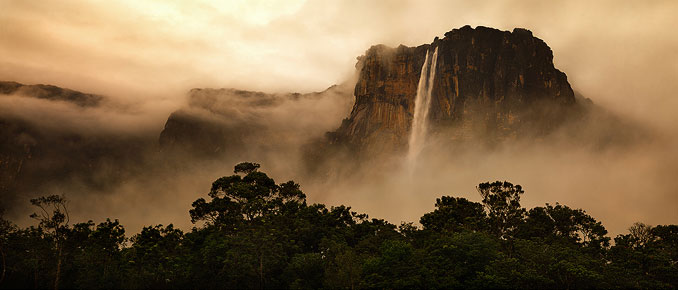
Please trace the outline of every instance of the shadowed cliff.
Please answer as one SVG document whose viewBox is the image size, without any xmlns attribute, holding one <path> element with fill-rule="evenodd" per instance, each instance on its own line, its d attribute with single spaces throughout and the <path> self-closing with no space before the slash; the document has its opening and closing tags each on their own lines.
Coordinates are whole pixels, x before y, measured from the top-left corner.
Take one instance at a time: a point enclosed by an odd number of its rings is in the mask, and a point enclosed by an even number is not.
<svg viewBox="0 0 678 290">
<path fill-rule="evenodd" d="M 16 198 L 30 196 L 67 187 L 101 189 L 118 183 L 139 171 L 142 160 L 153 149 L 148 145 L 153 144 L 153 136 L 145 136 L 112 127 L 120 126 L 110 105 L 105 108 L 103 104 L 107 101 L 103 96 L 79 92 L 50 85 L 26 85 L 14 82 L 0 82 L 0 194 L 3 198 L 0 202 L 0 208 L 7 208 L 12 206 Z"/>
<path fill-rule="evenodd" d="M 333 127 L 345 111 L 342 107 L 346 107 L 350 101 L 350 85 L 344 84 L 333 86 L 321 92 L 302 94 L 298 93 L 272 94 L 233 89 L 192 89 L 188 94 L 187 104 L 170 115 L 159 137 L 160 150 L 168 157 L 186 157 L 190 160 L 221 159 L 231 159 L 262 158 L 267 154 L 284 152 L 296 154 L 300 146 L 313 137 L 322 135 L 325 131 Z M 328 115 L 337 115 L 333 119 Z"/>
<path fill-rule="evenodd" d="M 575 105 L 574 93 L 565 74 L 554 67 L 552 53 L 549 47 L 528 30 L 516 29 L 512 32 L 482 27 L 473 28 L 466 26 L 446 33 L 443 39 L 436 38 L 433 43 L 414 47 L 400 46 L 394 49 L 381 45 L 370 47 L 363 56 L 359 57 L 357 67 L 360 73 L 355 89 L 356 100 L 349 118 L 334 132 L 328 134 L 330 144 L 339 143 L 360 154 L 373 155 L 382 152 L 391 153 L 401 151 L 406 148 L 412 122 L 417 87 L 427 50 L 438 47 L 439 53 L 432 93 L 432 99 L 429 116 L 434 132 L 446 131 L 444 138 L 453 140 L 466 139 L 481 135 L 492 140 L 499 140 L 527 134 L 546 134 L 561 122 L 567 110 Z"/>
</svg>

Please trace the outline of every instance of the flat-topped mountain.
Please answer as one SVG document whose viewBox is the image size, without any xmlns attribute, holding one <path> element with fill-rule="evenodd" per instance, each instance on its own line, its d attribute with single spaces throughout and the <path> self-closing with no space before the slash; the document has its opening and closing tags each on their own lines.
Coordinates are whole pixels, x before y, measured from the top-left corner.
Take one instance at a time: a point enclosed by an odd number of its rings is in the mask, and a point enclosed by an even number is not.
<svg viewBox="0 0 678 290">
<path fill-rule="evenodd" d="M 642 131 L 609 115 L 587 113 L 596 110 L 589 101 L 579 102 L 564 73 L 553 66 L 553 54 L 548 45 L 524 28 L 506 32 L 491 28 L 466 26 L 446 33 L 444 37 L 416 47 L 375 45 L 356 61 L 356 83 L 349 82 L 314 93 L 268 93 L 231 89 L 193 89 L 188 92 L 185 104 L 170 115 L 161 131 L 110 130 L 118 125 L 107 117 L 111 110 L 106 97 L 47 85 L 27 85 L 0 81 L 0 194 L 38 192 L 42 183 L 83 184 L 88 188 L 105 186 L 144 170 L 189 165 L 200 167 L 202 162 L 229 163 L 250 160 L 303 164 L 310 175 L 325 176 L 321 169 L 332 171 L 344 163 L 349 173 L 353 171 L 352 161 L 368 161 L 377 156 L 411 157 L 426 150 L 426 139 L 434 139 L 447 151 L 451 144 L 478 141 L 492 144 L 518 139 L 530 142 L 558 131 L 567 139 L 602 144 L 619 143 Z"/>
<path fill-rule="evenodd" d="M 190 157 L 208 158 L 221 157 L 242 158 L 253 152 L 262 152 L 261 148 L 276 152 L 281 149 L 297 151 L 295 148 L 310 136 L 321 135 L 337 123 L 346 110 L 336 106 L 348 107 L 351 97 L 351 86 L 343 85 L 333 85 L 324 91 L 304 94 L 296 93 L 268 93 L 231 89 L 193 89 L 189 91 L 187 104 L 170 115 L 160 135 L 159 142 L 161 150 L 174 156 L 183 155 Z M 327 114 L 335 114 L 334 119 Z"/>
<path fill-rule="evenodd" d="M 394 48 L 378 45 L 372 47 L 358 58 L 357 68 L 360 73 L 355 88 L 355 103 L 350 115 L 337 130 L 329 134 L 329 143 L 348 147 L 353 152 L 370 154 L 407 150 L 415 113 L 416 98 L 423 80 L 431 84 L 426 93 L 430 94 L 426 117 L 431 134 L 443 134 L 442 139 L 461 140 L 479 136 L 495 140 L 501 140 L 527 134 L 544 134 L 556 127 L 575 104 L 575 96 L 565 74 L 554 67 L 552 51 L 544 41 L 535 37 L 528 30 L 517 28 L 512 31 L 504 31 L 480 26 L 474 29 L 468 26 L 445 33 L 444 38 L 416 47 L 401 46 Z"/>
</svg>

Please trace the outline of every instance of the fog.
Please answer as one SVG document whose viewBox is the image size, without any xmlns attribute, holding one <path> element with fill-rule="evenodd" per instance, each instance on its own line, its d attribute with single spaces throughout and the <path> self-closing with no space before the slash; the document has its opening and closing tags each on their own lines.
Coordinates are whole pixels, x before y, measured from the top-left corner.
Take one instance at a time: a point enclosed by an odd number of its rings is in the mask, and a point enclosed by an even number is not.
<svg viewBox="0 0 678 290">
<path fill-rule="evenodd" d="M 32 211 L 28 199 L 47 194 L 64 194 L 69 201 L 70 216 L 74 221 L 101 220 L 107 217 L 117 218 L 133 233 L 148 225 L 173 223 L 187 230 L 191 225 L 187 213 L 193 201 L 206 195 L 213 181 L 222 176 L 232 174 L 235 163 L 249 160 L 264 163 L 264 170 L 277 178 L 296 179 L 304 174 L 302 146 L 338 127 L 342 118 L 349 114 L 353 101 L 352 95 L 353 83 L 343 83 L 318 93 L 302 94 L 269 94 L 226 89 L 222 90 L 203 89 L 186 92 L 177 114 L 198 121 L 199 127 L 188 130 L 201 130 L 215 125 L 219 130 L 198 136 L 223 137 L 236 144 L 218 144 L 226 147 L 215 153 L 207 142 L 189 140 L 207 148 L 207 155 L 201 155 L 190 148 L 159 146 L 160 130 L 154 122 L 167 120 L 169 113 L 161 116 L 149 115 L 161 111 L 108 100 L 94 106 L 81 106 L 67 101 L 42 99 L 20 93 L 0 96 L 0 140 L 7 141 L 0 149 L 0 153 L 14 152 L 15 156 L 9 156 L 10 168 L 14 157 L 19 159 L 17 183 L 0 204 L 10 219 L 25 227 L 33 222 L 26 215 Z M 7 164 L 7 156 L 0 155 L 0 160 Z M 182 139 L 188 131 L 178 131 Z M 5 169 L 2 173 L 12 173 Z"/>
<path fill-rule="evenodd" d="M 353 205 L 354 209 L 395 222 L 406 221 L 417 222 L 423 213 L 432 211 L 434 199 L 444 195 L 464 197 L 480 203 L 481 198 L 475 188 L 479 183 L 498 180 L 523 185 L 525 192 L 522 199 L 522 205 L 527 208 L 559 203 L 575 208 L 582 208 L 605 225 L 613 236 L 624 232 L 634 222 L 641 221 L 653 224 L 675 223 L 677 199 L 675 174 L 678 170 L 678 154 L 675 149 L 678 144 L 675 139 L 632 140 L 632 144 L 597 147 L 595 141 L 584 133 L 580 140 L 568 140 L 573 134 L 561 132 L 542 141 L 534 142 L 530 140 L 511 142 L 490 148 L 469 144 L 451 147 L 446 143 L 437 143 L 434 136 L 418 160 L 413 173 L 403 155 L 386 162 L 372 162 L 363 167 L 361 173 L 346 180 L 331 180 L 312 190 L 319 199 L 330 204 L 344 203 Z"/>
<path fill-rule="evenodd" d="M 299 181 L 311 201 L 333 205 L 344 204 L 392 222 L 415 221 L 424 213 L 433 209 L 435 198 L 444 194 L 459 195 L 478 201 L 474 186 L 483 181 L 506 180 L 525 186 L 524 204 L 528 207 L 557 202 L 584 209 L 603 223 L 615 235 L 636 221 L 652 224 L 678 223 L 678 192 L 675 179 L 678 165 L 678 111 L 678 36 L 671 30 L 678 26 L 678 2 L 670 1 L 240 1 L 221 3 L 202 1 L 118 1 L 109 3 L 76 1 L 45 2 L 0 0 L 0 79 L 32 84 L 44 83 L 107 96 L 112 100 L 99 108 L 84 109 L 62 103 L 13 97 L 0 99 L 1 115 L 27 120 L 46 130 L 72 130 L 85 135 L 135 135 L 151 143 L 158 137 L 170 112 L 187 107 L 187 92 L 194 87 L 234 88 L 272 93 L 321 91 L 334 84 L 349 82 L 355 71 L 355 58 L 375 43 L 412 46 L 426 43 L 452 29 L 468 24 L 510 30 L 516 27 L 528 28 L 553 49 L 555 66 L 566 73 L 573 88 L 612 114 L 647 129 L 651 134 L 629 144 L 602 148 L 570 141 L 565 133 L 545 142 L 525 142 L 491 150 L 465 148 L 450 150 L 431 145 L 418 164 L 428 164 L 411 176 L 397 167 L 398 161 L 371 164 L 351 178 L 319 181 L 301 173 L 297 147 L 309 140 L 337 127 L 348 104 L 341 97 L 327 103 L 309 102 L 297 105 L 270 106 L 253 115 L 252 109 L 243 107 L 246 116 L 272 116 L 261 124 L 269 132 L 282 132 L 291 137 L 275 150 L 256 150 L 241 158 L 262 163 L 262 170 L 270 173 L 280 182 L 290 179 Z M 205 195 L 213 179 L 231 173 L 234 160 L 218 160 L 173 171 L 159 167 L 163 157 L 150 148 L 137 169 L 143 173 L 103 191 L 66 181 L 49 189 L 68 193 L 76 220 L 118 218 L 134 233 L 143 225 L 172 222 L 185 228 L 190 227 L 187 211 L 192 201 Z M 11 217 L 24 225 L 30 221 L 17 214 Z M 201 111 L 202 116 L 224 119 L 221 115 Z M 261 146 L 266 142 L 259 137 L 250 142 Z M 605 132 L 605 128 L 585 128 L 591 132 Z M 314 112 L 305 119 L 304 112 Z"/>
</svg>

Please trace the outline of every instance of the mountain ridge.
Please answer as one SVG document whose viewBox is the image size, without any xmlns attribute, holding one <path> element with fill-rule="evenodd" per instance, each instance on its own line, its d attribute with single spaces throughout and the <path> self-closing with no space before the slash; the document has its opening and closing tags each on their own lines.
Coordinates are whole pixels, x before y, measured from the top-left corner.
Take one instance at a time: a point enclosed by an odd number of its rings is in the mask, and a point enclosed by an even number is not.
<svg viewBox="0 0 678 290">
<path fill-rule="evenodd" d="M 0 81 L 0 94 L 26 96 L 41 99 L 56 101 L 64 101 L 75 104 L 82 107 L 94 107 L 99 106 L 105 97 L 100 95 L 84 93 L 82 92 L 47 84 L 37 84 L 29 85 L 11 81 Z"/>
</svg>

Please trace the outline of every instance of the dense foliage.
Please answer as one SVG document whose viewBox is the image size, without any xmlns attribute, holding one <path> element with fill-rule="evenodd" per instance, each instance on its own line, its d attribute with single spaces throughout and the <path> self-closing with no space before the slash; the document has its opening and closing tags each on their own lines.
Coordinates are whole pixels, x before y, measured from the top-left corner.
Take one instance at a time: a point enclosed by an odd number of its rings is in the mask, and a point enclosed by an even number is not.
<svg viewBox="0 0 678 290">
<path fill-rule="evenodd" d="M 237 288 L 355 289 L 434 288 L 663 288 L 674 289 L 678 287 L 678 225 L 654 227 L 638 223 L 632 226 L 627 234 L 616 237 L 612 246 L 603 225 L 580 209 L 573 209 L 561 204 L 525 209 L 519 204 L 523 189 L 508 182 L 483 183 L 477 187 L 483 201 L 479 203 L 462 198 L 444 196 L 436 200 L 435 210 L 420 217 L 421 228 L 409 222 L 398 226 L 357 213 L 344 206 L 328 208 L 321 204 L 308 205 L 299 185 L 291 181 L 278 185 L 253 163 L 240 163 L 235 168 L 235 175 L 220 178 L 214 182 L 207 199 L 201 198 L 193 202 L 190 216 L 196 227 L 186 233 L 169 225 L 149 226 L 130 238 L 126 238 L 123 226 L 115 219 L 96 224 L 92 222 L 69 224 L 66 200 L 59 196 L 49 196 L 31 201 L 40 211 L 32 216 L 38 220 L 38 225 L 21 229 L 0 218 L 0 252 L 2 257 L 1 288 Z"/>
</svg>

